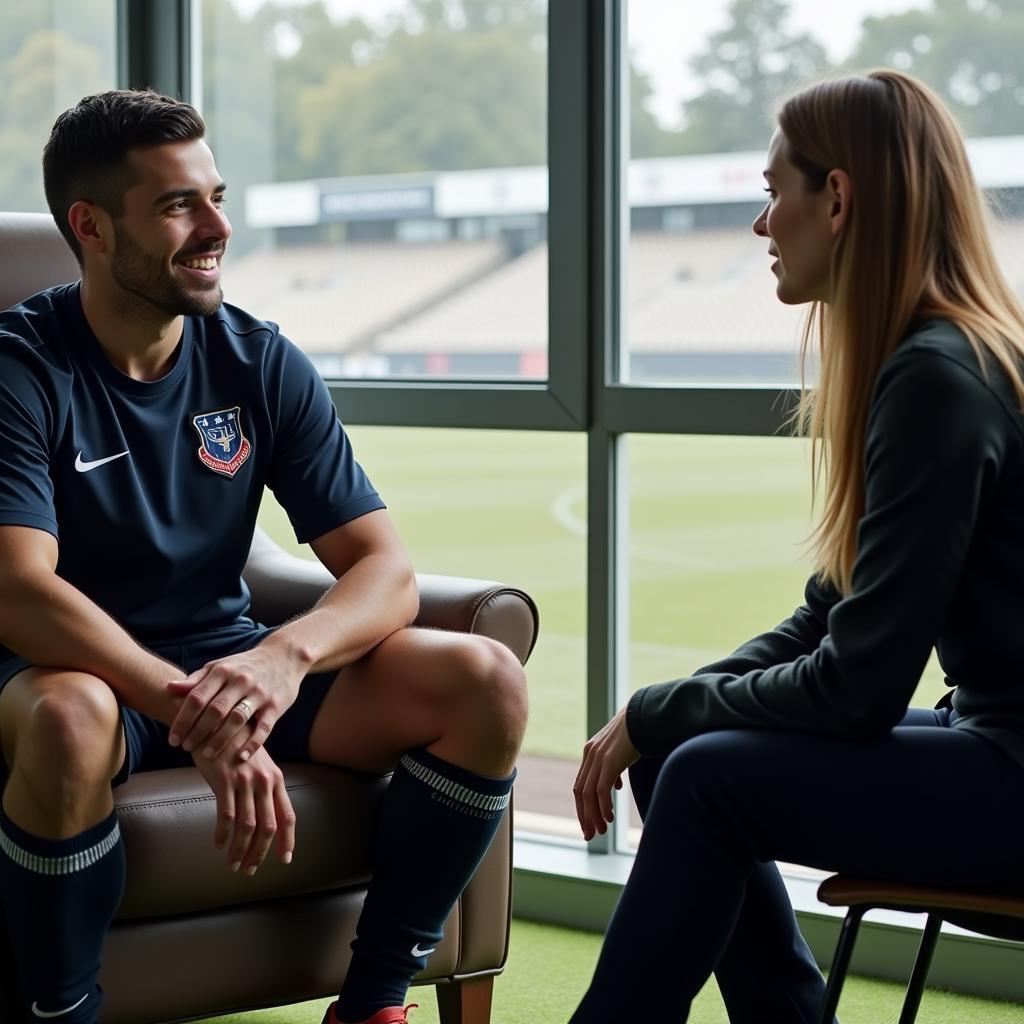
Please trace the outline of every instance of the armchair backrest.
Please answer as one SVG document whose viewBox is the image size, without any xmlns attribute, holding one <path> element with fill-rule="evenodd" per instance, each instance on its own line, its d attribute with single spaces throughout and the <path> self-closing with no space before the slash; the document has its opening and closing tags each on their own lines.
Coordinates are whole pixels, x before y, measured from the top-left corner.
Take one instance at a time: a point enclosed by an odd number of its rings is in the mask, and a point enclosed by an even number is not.
<svg viewBox="0 0 1024 1024">
<path fill-rule="evenodd" d="M 0 277 L 0 310 L 6 309 L 44 288 L 80 279 L 80 269 L 71 251 L 49 214 L 0 212 L 0 264 L 4 269 Z"/>
</svg>

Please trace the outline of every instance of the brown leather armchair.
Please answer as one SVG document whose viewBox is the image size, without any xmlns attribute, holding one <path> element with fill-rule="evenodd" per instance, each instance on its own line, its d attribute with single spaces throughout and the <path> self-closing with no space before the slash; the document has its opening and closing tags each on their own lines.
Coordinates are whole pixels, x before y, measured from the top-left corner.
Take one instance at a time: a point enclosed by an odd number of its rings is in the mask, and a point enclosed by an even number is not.
<svg viewBox="0 0 1024 1024">
<path fill-rule="evenodd" d="M 107 993 L 102 1024 L 158 1024 L 325 997 L 337 992 L 348 966 L 355 925 L 372 872 L 372 834 L 387 779 L 319 766 L 282 765 L 298 820 L 295 860 L 286 868 L 270 857 L 254 878 L 230 874 L 211 843 L 216 803 L 198 771 L 190 768 L 137 774 L 115 791 L 115 802 L 126 847 L 128 872 L 125 895 L 105 946 L 101 983 Z M 415 984 L 435 984 L 443 1024 L 488 1024 L 493 979 L 503 968 L 507 948 L 511 901 L 511 822 L 507 814 L 492 846 L 446 923 L 445 936 Z M 506 643 L 524 663 L 534 645 L 538 623 L 536 605 L 524 591 L 485 581 L 420 575 L 421 608 L 417 625 L 484 634 Z M 48 215 L 0 214 L 0 309 L 50 284 L 78 278 L 77 266 Z M 258 530 L 244 574 L 253 596 L 253 615 L 258 621 L 275 624 L 310 606 L 333 580 L 321 565 L 291 556 Z M 17 1021 L 16 981 L 11 973 L 10 936 L 0 934 L 0 1022 Z"/>
</svg>

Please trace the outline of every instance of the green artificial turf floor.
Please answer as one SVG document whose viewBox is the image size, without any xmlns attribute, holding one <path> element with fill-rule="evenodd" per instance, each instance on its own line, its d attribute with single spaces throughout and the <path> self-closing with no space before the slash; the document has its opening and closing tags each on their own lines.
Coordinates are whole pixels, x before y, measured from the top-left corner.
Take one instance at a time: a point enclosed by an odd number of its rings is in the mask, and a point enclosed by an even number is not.
<svg viewBox="0 0 1024 1024">
<path fill-rule="evenodd" d="M 515 920 L 513 924 L 510 955 L 505 973 L 496 979 L 492 1024 L 565 1024 L 588 983 L 600 946 L 601 936 Z M 1024 1006 L 929 990 L 925 994 L 917 1024 L 1020 1024 L 1024 1019 Z M 852 977 L 846 983 L 839 1010 L 840 1024 L 896 1024 L 904 988 L 897 984 Z M 287 1007 L 215 1018 L 200 1024 L 319 1024 L 329 1000 L 320 1000 Z M 699 995 L 692 1008 L 689 1024 L 727 1024 L 727 1018 L 716 987 L 712 981 Z M 414 988 L 409 1000 L 421 1003 L 421 1009 L 410 1014 L 410 1024 L 439 1024 L 432 988 Z M 656 1024 L 673 1024 L 680 1019 L 672 1014 L 672 987 L 666 989 L 666 1011 Z M 641 1021 L 625 1021 L 621 1024 L 648 1024 Z"/>
</svg>

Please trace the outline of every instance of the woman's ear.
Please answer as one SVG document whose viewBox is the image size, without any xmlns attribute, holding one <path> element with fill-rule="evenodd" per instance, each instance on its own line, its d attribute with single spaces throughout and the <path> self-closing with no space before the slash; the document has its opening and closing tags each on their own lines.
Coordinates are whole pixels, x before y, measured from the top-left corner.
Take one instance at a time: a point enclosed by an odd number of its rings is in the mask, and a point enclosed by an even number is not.
<svg viewBox="0 0 1024 1024">
<path fill-rule="evenodd" d="M 827 174 L 826 189 L 829 200 L 829 217 L 830 225 L 833 236 L 838 235 L 842 229 L 850 212 L 852 201 L 852 183 L 850 177 L 844 170 L 834 169 Z"/>
</svg>

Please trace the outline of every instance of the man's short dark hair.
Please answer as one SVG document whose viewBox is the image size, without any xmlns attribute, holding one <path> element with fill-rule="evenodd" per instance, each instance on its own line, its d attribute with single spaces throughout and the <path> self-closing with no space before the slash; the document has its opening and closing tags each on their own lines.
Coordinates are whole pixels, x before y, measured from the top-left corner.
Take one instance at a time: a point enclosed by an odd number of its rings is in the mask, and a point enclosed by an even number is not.
<svg viewBox="0 0 1024 1024">
<path fill-rule="evenodd" d="M 174 142 L 190 141 L 205 136 L 205 125 L 199 113 L 189 104 L 150 90 L 114 90 L 86 97 L 57 118 L 43 153 L 43 175 L 45 195 L 54 220 L 81 265 L 83 260 L 81 247 L 68 223 L 68 211 L 75 202 L 82 200 L 98 205 L 113 217 L 123 214 L 124 193 L 136 183 L 127 157 L 130 150 Z"/>
</svg>

